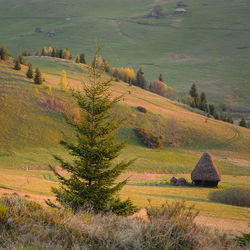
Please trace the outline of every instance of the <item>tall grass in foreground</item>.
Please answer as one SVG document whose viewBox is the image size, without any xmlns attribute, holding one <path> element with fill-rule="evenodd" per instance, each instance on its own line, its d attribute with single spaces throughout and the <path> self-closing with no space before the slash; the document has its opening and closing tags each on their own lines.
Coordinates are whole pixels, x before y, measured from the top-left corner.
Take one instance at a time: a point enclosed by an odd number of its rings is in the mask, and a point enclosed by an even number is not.
<svg viewBox="0 0 250 250">
<path fill-rule="evenodd" d="M 0 201 L 0 223 L 1 227 L 0 242 L 0 248 L 17 249 L 237 249 L 236 243 L 226 237 L 226 235 L 220 235 L 199 226 L 194 223 L 194 219 L 196 215 L 191 208 L 187 208 L 183 202 L 178 202 L 171 204 L 167 203 L 158 209 L 153 207 L 147 208 L 148 220 L 137 218 L 121 217 L 113 215 L 105 215 L 99 214 L 95 215 L 88 211 L 84 211 L 74 214 L 69 210 L 46 209 L 34 202 L 26 200 L 17 196 L 3 196 Z"/>
<path fill-rule="evenodd" d="M 219 191 L 215 191 L 210 193 L 209 195 L 209 199 L 213 201 L 231 205 L 246 207 L 250 207 L 250 188 L 248 187 L 237 187 L 235 188 L 231 188 Z"/>
</svg>

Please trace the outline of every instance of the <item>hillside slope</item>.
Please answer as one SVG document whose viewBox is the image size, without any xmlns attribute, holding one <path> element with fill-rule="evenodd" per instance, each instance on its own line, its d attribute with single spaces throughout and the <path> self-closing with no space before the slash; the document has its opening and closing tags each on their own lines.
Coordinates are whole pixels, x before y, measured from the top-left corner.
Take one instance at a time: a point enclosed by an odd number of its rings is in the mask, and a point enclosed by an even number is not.
<svg viewBox="0 0 250 250">
<path fill-rule="evenodd" d="M 203 116 L 189 111 L 182 105 L 123 82 L 113 82 L 112 91 L 114 96 L 125 94 L 119 106 L 115 108 L 115 116 L 128 119 L 119 132 L 119 139 L 131 137 L 128 146 L 124 151 L 121 158 L 138 158 L 132 170 L 140 171 L 163 172 L 190 172 L 203 150 L 210 150 L 215 156 L 216 162 L 223 173 L 245 175 L 250 174 L 249 163 L 250 130 L 212 119 L 207 119 Z M 54 164 L 50 153 L 65 154 L 64 150 L 57 145 L 60 139 L 73 140 L 72 131 L 66 124 L 57 108 L 52 109 L 43 105 L 43 101 L 52 99 L 63 104 L 63 109 L 70 113 L 76 108 L 72 103 L 70 93 L 66 93 L 59 90 L 59 79 L 58 74 L 63 68 L 67 71 L 69 85 L 76 88 L 81 88 L 81 81 L 87 80 L 87 66 L 80 66 L 69 61 L 50 58 L 42 58 L 32 57 L 33 63 L 41 67 L 42 71 L 51 74 L 44 74 L 45 84 L 52 86 L 52 94 L 47 92 L 43 86 L 37 86 L 25 77 L 26 67 L 20 72 L 13 70 L 13 65 L 0 64 L 0 77 L 1 81 L 0 90 L 0 165 L 8 167 L 13 166 L 27 166 L 32 167 L 45 166 L 50 162 Z M 164 148 L 156 150 L 148 149 L 141 145 L 134 134 L 133 129 L 142 126 L 158 135 L 165 136 Z M 176 149 L 166 145 L 168 134 L 168 124 L 173 120 L 180 129 L 180 147 Z M 135 107 L 142 106 L 149 110 L 146 114 L 139 112 Z"/>
<path fill-rule="evenodd" d="M 249 72 L 250 62 L 249 44 L 250 34 L 249 0 L 218 1 L 186 0 L 188 14 L 178 16 L 174 13 L 178 0 L 141 0 L 137 1 L 125 0 L 91 0 L 51 1 L 47 0 L 39 1 L 33 1 L 29 0 L 21 2 L 17 0 L 8 1 L 0 0 L 1 7 L 0 12 L 0 24 L 1 36 L 0 43 L 8 46 L 13 55 L 24 49 L 34 51 L 40 51 L 43 46 L 53 46 L 59 48 L 70 48 L 74 55 L 84 50 L 89 57 L 93 52 L 93 41 L 97 37 L 105 43 L 104 57 L 111 59 L 113 66 L 131 66 L 136 68 L 142 66 L 149 80 L 157 79 L 159 72 L 163 73 L 164 79 L 169 85 L 176 88 L 181 96 L 185 95 L 193 81 L 197 82 L 200 91 L 206 91 L 210 102 L 222 103 L 230 100 L 233 106 L 238 108 L 235 117 L 239 118 L 239 113 L 244 112 L 247 116 L 250 100 L 250 76 Z M 160 4 L 169 15 L 165 18 L 159 19 L 146 18 L 153 7 Z M 45 33 L 50 29 L 54 30 L 56 35 L 52 37 L 46 37 Z M 41 28 L 42 33 L 34 33 L 37 27 Z"/>
</svg>

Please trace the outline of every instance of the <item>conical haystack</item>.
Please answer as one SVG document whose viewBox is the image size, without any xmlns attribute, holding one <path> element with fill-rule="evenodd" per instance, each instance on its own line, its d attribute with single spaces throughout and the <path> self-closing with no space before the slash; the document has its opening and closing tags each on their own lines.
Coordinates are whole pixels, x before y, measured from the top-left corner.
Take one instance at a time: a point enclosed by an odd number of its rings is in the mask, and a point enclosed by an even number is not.
<svg viewBox="0 0 250 250">
<path fill-rule="evenodd" d="M 201 158 L 193 171 L 192 170 L 191 177 L 192 181 L 198 186 L 208 186 L 213 187 L 217 186 L 219 181 L 221 180 L 221 176 L 218 170 L 213 162 L 211 155 L 207 152 L 204 152 L 203 156 Z"/>
</svg>

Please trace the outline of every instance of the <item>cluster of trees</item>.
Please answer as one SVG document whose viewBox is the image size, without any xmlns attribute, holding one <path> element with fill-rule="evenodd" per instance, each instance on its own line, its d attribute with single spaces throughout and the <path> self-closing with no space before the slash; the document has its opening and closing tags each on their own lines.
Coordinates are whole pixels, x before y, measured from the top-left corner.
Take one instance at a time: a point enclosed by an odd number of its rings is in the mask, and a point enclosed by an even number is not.
<svg viewBox="0 0 250 250">
<path fill-rule="evenodd" d="M 184 100 L 184 103 L 189 104 L 192 108 L 197 108 L 205 112 L 209 115 L 213 116 L 215 119 L 220 120 L 231 123 L 233 124 L 234 122 L 230 113 L 230 109 L 226 108 L 226 105 L 222 105 L 216 106 L 212 103 L 207 104 L 207 100 L 205 92 L 201 92 L 199 96 L 198 90 L 195 83 L 193 83 L 189 92 L 189 96 Z M 247 127 L 247 123 L 245 117 L 243 116 L 239 122 L 239 126 L 246 127 Z"/>
<path fill-rule="evenodd" d="M 66 59 L 72 59 L 72 57 L 71 53 L 69 49 L 59 49 L 51 47 L 45 48 L 47 47 L 43 47 L 40 55 L 43 56 L 47 56 L 59 58 Z"/>
<path fill-rule="evenodd" d="M 220 107 L 216 107 L 213 103 L 209 103 L 207 102 L 207 98 L 205 92 L 201 92 L 201 94 L 199 95 L 197 87 L 195 83 L 193 83 L 189 92 L 189 95 L 184 102 L 190 105 L 191 107 L 200 109 L 201 110 L 205 112 L 209 115 L 213 116 L 215 119 L 220 120 L 231 123 L 233 123 L 233 121 L 232 117 L 229 113 L 223 112 L 223 111 Z"/>
<path fill-rule="evenodd" d="M 35 72 L 33 72 L 33 67 L 31 63 L 29 61 L 28 65 L 28 69 L 26 73 L 27 78 L 34 79 L 34 83 L 40 85 L 42 84 L 43 80 L 42 74 L 39 67 L 36 68 Z"/>
<path fill-rule="evenodd" d="M 115 80 L 117 81 L 121 80 L 125 82 L 130 84 L 131 85 L 136 85 L 136 77 L 135 73 L 133 69 L 128 67 L 123 67 L 119 68 L 112 68 L 111 73 Z"/>
<path fill-rule="evenodd" d="M 75 62 L 78 63 L 87 64 L 87 62 L 86 57 L 84 52 L 80 53 L 82 54 L 76 56 Z"/>
</svg>

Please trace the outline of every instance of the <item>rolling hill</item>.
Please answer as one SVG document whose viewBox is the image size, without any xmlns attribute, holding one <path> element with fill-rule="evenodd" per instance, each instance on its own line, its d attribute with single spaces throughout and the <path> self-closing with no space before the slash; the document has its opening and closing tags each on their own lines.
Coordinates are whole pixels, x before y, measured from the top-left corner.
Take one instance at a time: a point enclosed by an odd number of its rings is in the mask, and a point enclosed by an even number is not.
<svg viewBox="0 0 250 250">
<path fill-rule="evenodd" d="M 249 162 L 250 130 L 212 119 L 207 119 L 202 115 L 189 111 L 190 108 L 134 86 L 130 86 L 123 82 L 113 82 L 112 90 L 113 96 L 125 95 L 119 105 L 115 107 L 114 116 L 118 118 L 125 118 L 126 120 L 119 132 L 119 139 L 130 138 L 128 145 L 120 158 L 138 158 L 132 170 L 154 172 L 174 173 L 181 172 L 190 172 L 202 151 L 209 150 L 215 155 L 216 162 L 223 174 L 250 175 Z M 40 66 L 42 70 L 45 81 L 42 86 L 38 86 L 26 78 L 25 73 L 27 69 L 24 65 L 21 72 L 15 71 L 12 64 L 0 63 L 0 75 L 1 79 L 0 92 L 0 117 L 1 123 L 0 138 L 1 166 L 9 167 L 26 166 L 35 168 L 45 166 L 49 163 L 54 163 L 50 153 L 66 154 L 58 144 L 61 139 L 74 140 L 71 128 L 65 122 L 60 112 L 74 113 L 76 107 L 72 101 L 71 93 L 60 91 L 59 86 L 60 73 L 63 68 L 68 73 L 68 84 L 74 88 L 81 88 L 81 82 L 87 80 L 88 74 L 87 66 L 81 66 L 71 61 L 46 57 L 27 57 L 35 66 Z M 161 149 L 147 149 L 139 142 L 134 133 L 134 129 L 141 126 L 162 137 L 165 146 Z M 169 126 L 174 119 L 174 126 L 179 128 L 178 132 L 180 136 L 178 149 L 168 146 Z M 148 110 L 146 114 L 138 111 L 137 106 L 142 106 Z M 48 92 L 44 85 L 52 86 L 52 93 Z M 48 105 L 48 101 L 53 103 Z"/>
<path fill-rule="evenodd" d="M 161 71 L 166 83 L 178 90 L 180 98 L 186 94 L 190 87 L 192 82 L 197 82 L 199 90 L 207 93 L 209 101 L 217 104 L 230 102 L 234 108 L 233 115 L 237 121 L 243 113 L 249 118 L 250 76 L 249 72 L 250 62 L 250 35 L 249 0 L 218 1 L 186 0 L 187 8 L 187 13 L 183 15 L 174 14 L 178 0 L 92 0 L 50 1 L 46 0 L 40 1 L 25 0 L 21 2 L 16 0 L 8 1 L 0 0 L 1 7 L 0 12 L 0 28 L 1 32 L 0 43 L 7 45 L 13 56 L 22 50 L 27 49 L 33 52 L 40 51 L 43 46 L 53 46 L 59 48 L 70 48 L 74 56 L 84 50 L 89 59 L 94 49 L 92 45 L 96 36 L 105 44 L 104 57 L 111 59 L 112 66 L 131 66 L 137 69 L 141 65 L 148 79 L 152 80 L 157 78 Z M 161 5 L 164 10 L 168 12 L 168 16 L 161 19 L 147 18 L 148 13 L 157 5 Z M 45 33 L 51 29 L 55 31 L 55 36 L 46 38 Z M 34 33 L 37 27 L 41 28 L 42 33 Z"/>
</svg>

